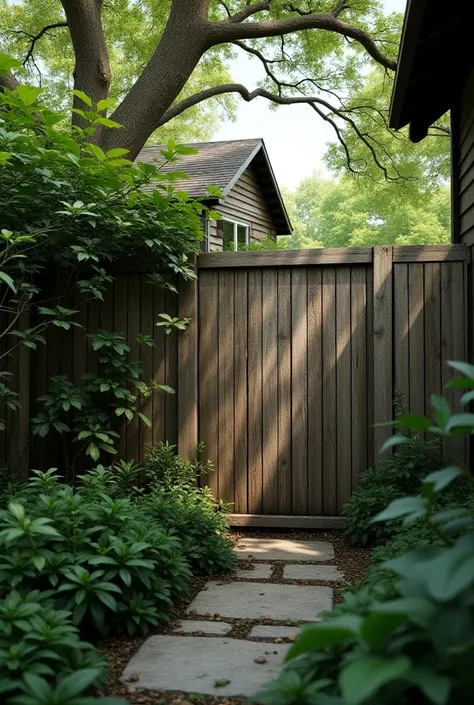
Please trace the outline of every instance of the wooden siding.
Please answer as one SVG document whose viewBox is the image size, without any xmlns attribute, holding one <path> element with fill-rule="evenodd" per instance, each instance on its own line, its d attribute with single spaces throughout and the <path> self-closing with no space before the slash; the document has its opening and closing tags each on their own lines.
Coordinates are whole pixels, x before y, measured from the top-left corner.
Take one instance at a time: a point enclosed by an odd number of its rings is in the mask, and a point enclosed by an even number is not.
<svg viewBox="0 0 474 705">
<path fill-rule="evenodd" d="M 253 167 L 249 167 L 238 180 L 226 197 L 223 204 L 216 206 L 215 210 L 222 214 L 223 218 L 227 218 L 250 226 L 251 241 L 257 241 L 267 237 L 276 238 L 276 228 Z M 218 232 L 216 221 L 211 220 L 208 224 L 209 248 L 211 252 L 221 250 L 223 245 L 222 239 Z"/>
<path fill-rule="evenodd" d="M 453 150 L 453 181 L 452 185 L 453 205 L 453 221 L 456 238 L 469 245 L 474 244 L 474 67 L 465 81 L 458 105 L 453 108 L 452 126 L 453 134 L 452 142 Z"/>
</svg>

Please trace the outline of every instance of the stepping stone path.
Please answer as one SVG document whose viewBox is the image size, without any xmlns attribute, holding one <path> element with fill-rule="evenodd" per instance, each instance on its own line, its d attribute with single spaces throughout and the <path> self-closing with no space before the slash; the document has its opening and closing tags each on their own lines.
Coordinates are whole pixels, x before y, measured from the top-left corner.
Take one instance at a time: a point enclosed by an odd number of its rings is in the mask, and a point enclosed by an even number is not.
<svg viewBox="0 0 474 705">
<path fill-rule="evenodd" d="M 179 620 L 171 634 L 150 636 L 130 661 L 122 675 L 122 681 L 131 683 L 131 688 L 161 691 L 175 691 L 232 697 L 253 697 L 270 681 L 277 678 L 283 666 L 285 653 L 296 638 L 301 622 L 318 622 L 318 612 L 332 609 L 333 591 L 330 586 L 316 583 L 340 581 L 343 577 L 335 565 L 323 564 L 334 560 L 333 545 L 325 542 L 246 538 L 238 540 L 235 550 L 237 560 L 245 560 L 226 581 L 210 581 L 187 608 L 188 619 Z M 302 580 L 305 585 L 278 581 L 273 577 L 283 563 L 283 581 Z M 238 639 L 233 634 L 234 624 L 240 620 L 251 620 L 245 633 L 241 622 L 238 628 Z"/>
</svg>

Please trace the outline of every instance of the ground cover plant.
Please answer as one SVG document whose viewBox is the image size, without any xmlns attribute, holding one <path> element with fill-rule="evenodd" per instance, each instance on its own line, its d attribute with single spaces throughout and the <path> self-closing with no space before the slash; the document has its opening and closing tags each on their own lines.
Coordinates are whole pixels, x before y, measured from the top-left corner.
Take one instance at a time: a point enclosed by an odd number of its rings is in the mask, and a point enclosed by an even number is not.
<svg viewBox="0 0 474 705">
<path fill-rule="evenodd" d="M 378 705 L 412 704 L 461 705 L 471 703 L 474 690 L 474 513 L 471 499 L 465 502 L 466 493 L 474 497 L 474 478 L 463 464 L 451 464 L 431 472 L 422 479 L 417 493 L 396 498 L 373 519 L 375 523 L 400 520 L 404 528 L 393 538 L 392 549 L 398 555 L 380 566 L 395 576 L 388 591 L 382 587 L 380 592 L 364 590 L 350 594 L 344 603 L 319 623 L 305 627 L 287 656 L 287 666 L 278 680 L 268 686 L 259 698 L 270 705 L 286 705 L 292 703 L 319 705 Z M 474 415 L 468 412 L 453 413 L 444 397 L 432 396 L 434 418 L 404 414 L 394 422 L 394 426 L 429 432 L 445 441 L 474 432 Z M 451 365 L 459 374 L 448 385 L 467 390 L 460 400 L 466 406 L 474 396 L 474 366 L 454 361 Z M 404 445 L 409 442 L 406 435 L 399 433 L 389 443 Z"/>
</svg>

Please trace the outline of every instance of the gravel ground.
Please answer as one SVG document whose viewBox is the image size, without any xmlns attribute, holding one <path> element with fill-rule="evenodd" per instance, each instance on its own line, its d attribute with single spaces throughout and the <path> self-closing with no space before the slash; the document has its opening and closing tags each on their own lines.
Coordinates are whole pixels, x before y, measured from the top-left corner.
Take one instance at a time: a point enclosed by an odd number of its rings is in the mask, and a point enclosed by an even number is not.
<svg viewBox="0 0 474 705">
<path fill-rule="evenodd" d="M 244 700 L 208 696 L 135 690 L 133 681 L 126 684 L 120 682 L 120 676 L 128 662 L 144 641 L 146 636 L 112 638 L 103 641 L 98 645 L 110 664 L 108 686 L 104 694 L 123 696 L 133 705 L 240 705 Z M 334 544 L 335 559 L 324 563 L 328 565 L 335 565 L 344 573 L 345 581 L 350 582 L 364 579 L 370 560 L 370 550 L 356 547 L 349 543 L 341 531 L 319 531 L 305 532 L 290 530 L 277 532 L 263 529 L 255 530 L 247 530 L 231 531 L 231 538 L 235 541 L 241 538 L 256 537 L 327 541 Z M 182 620 L 195 618 L 192 613 L 186 614 L 186 608 L 210 578 L 200 577 L 193 580 L 188 592 L 177 600 L 168 623 L 153 631 L 148 635 L 170 633 Z M 341 602 L 344 584 L 334 582 L 296 581 L 282 580 L 284 561 L 263 560 L 239 561 L 239 568 L 248 567 L 257 562 L 272 563 L 274 567 L 271 579 L 258 582 L 278 582 L 288 584 L 298 584 L 325 585 L 334 588 L 334 602 Z M 252 620 L 222 619 L 216 615 L 199 615 L 200 619 L 223 621 L 234 624 L 230 636 L 234 638 L 247 638 L 252 627 L 256 624 L 283 624 L 269 619 Z M 212 580 L 223 583 L 236 580 L 233 572 L 212 576 Z M 292 641 L 292 638 L 278 641 Z M 295 623 L 295 633 L 299 625 Z"/>
</svg>

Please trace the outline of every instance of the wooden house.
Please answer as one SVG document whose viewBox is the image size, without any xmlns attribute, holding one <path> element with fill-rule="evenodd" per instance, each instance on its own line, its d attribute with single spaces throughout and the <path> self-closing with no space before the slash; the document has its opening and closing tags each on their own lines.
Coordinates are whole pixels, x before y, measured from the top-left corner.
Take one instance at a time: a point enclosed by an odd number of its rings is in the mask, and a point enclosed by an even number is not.
<svg viewBox="0 0 474 705">
<path fill-rule="evenodd" d="M 206 196 L 206 186 L 220 187 L 221 197 L 206 198 L 204 203 L 222 215 L 221 220 L 204 219 L 203 226 L 205 234 L 202 249 L 207 252 L 226 250 L 237 250 L 248 244 L 267 238 L 274 239 L 279 235 L 291 235 L 292 227 L 262 138 L 241 140 L 202 143 L 190 145 L 198 150 L 196 154 L 184 155 L 175 162 L 167 165 L 163 170 L 169 173 L 183 171 L 189 178 L 176 180 L 175 187 L 194 197 Z M 147 146 L 139 154 L 136 161 L 156 163 L 162 161 L 161 147 Z"/>
</svg>

